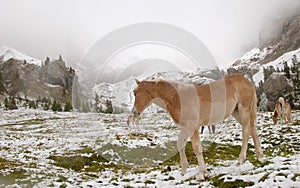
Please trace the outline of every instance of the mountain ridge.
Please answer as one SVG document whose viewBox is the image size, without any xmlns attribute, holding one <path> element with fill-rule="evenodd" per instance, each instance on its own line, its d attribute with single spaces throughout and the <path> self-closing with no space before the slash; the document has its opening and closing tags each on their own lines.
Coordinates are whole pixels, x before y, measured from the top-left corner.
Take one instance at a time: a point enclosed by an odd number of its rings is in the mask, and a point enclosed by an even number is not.
<svg viewBox="0 0 300 188">
<path fill-rule="evenodd" d="M 75 71 L 70 67 L 66 67 L 65 63 L 61 56 L 56 60 L 51 60 L 48 58 L 44 61 L 39 60 L 28 56 L 12 48 L 2 47 L 0 50 L 0 73 L 1 77 L 0 82 L 0 86 L 1 98 L 3 99 L 7 96 L 18 96 L 28 98 L 36 99 L 40 97 L 52 98 L 52 100 L 56 100 L 65 103 L 71 101 L 72 97 L 72 88 L 73 82 L 75 75 Z"/>
</svg>

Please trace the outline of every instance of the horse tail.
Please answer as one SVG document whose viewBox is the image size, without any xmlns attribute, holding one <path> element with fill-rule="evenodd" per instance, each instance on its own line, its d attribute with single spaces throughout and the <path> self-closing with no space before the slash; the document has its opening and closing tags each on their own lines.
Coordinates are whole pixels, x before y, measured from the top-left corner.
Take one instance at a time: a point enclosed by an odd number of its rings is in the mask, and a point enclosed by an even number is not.
<svg viewBox="0 0 300 188">
<path fill-rule="evenodd" d="M 251 122 L 254 122 L 250 124 L 252 125 L 250 126 L 254 126 L 256 125 L 257 113 L 257 97 L 255 89 L 254 89 L 252 101 L 251 105 L 250 114 Z"/>
<path fill-rule="evenodd" d="M 280 102 L 281 112 L 285 106 L 285 99 L 283 97 L 279 97 L 278 101 Z"/>
</svg>

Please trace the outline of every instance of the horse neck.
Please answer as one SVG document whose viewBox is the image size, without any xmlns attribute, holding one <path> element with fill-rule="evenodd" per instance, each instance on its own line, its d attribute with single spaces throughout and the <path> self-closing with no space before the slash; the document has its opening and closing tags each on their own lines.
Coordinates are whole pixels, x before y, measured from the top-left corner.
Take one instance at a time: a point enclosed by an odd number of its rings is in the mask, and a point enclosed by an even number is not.
<svg viewBox="0 0 300 188">
<path fill-rule="evenodd" d="M 177 115 L 181 113 L 180 112 L 181 109 L 179 97 L 175 87 L 176 87 L 176 84 L 173 84 L 169 82 L 163 81 L 158 81 L 156 85 L 156 97 L 151 101 L 154 103 L 167 111 L 172 117 L 175 123 L 178 123 L 179 121 L 180 116 Z M 178 103 L 179 101 L 179 105 Z"/>
<path fill-rule="evenodd" d="M 177 91 L 174 88 L 173 83 L 171 88 L 169 85 L 170 83 L 165 81 L 159 80 L 161 81 L 157 81 L 155 89 L 156 95 L 154 96 L 153 103 L 154 103 L 159 106 L 164 108 L 165 110 L 167 105 L 171 105 L 170 96 L 171 95 L 173 94 L 174 96 L 174 91 Z"/>
<path fill-rule="evenodd" d="M 164 100 L 163 100 L 160 98 L 156 98 L 152 100 L 153 103 L 162 108 L 165 110 L 167 110 L 166 107 Z"/>
</svg>

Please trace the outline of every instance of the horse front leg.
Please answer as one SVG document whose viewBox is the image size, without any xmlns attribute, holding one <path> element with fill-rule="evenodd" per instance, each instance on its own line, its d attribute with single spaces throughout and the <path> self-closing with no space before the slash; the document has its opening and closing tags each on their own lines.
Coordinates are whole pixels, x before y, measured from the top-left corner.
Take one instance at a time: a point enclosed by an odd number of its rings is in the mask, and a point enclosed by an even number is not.
<svg viewBox="0 0 300 188">
<path fill-rule="evenodd" d="M 196 129 L 191 139 L 194 152 L 197 158 L 197 159 L 199 166 L 199 180 L 201 181 L 205 179 L 204 176 L 204 175 L 206 172 L 206 167 L 203 156 L 203 152 L 202 147 L 200 141 L 199 133 L 198 129 Z"/>
<path fill-rule="evenodd" d="M 177 143 L 177 148 L 179 152 L 180 158 L 180 162 L 182 169 L 182 170 L 181 174 L 183 175 L 185 174 L 189 164 L 188 163 L 185 152 L 185 148 L 187 141 L 188 136 L 188 132 L 184 129 L 182 128 L 179 135 Z"/>
</svg>

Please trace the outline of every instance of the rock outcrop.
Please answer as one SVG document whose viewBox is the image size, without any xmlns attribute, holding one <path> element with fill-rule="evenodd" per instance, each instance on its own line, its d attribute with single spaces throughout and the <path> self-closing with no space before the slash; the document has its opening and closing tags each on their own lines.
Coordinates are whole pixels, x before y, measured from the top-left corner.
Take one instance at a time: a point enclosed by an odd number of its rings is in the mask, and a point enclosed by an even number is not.
<svg viewBox="0 0 300 188">
<path fill-rule="evenodd" d="M 266 23 L 259 37 L 259 47 L 253 49 L 237 60 L 227 69 L 227 74 L 237 73 L 241 74 L 251 79 L 258 89 L 258 98 L 268 102 L 260 104 L 267 105 L 259 108 L 264 109 L 273 110 L 277 98 L 281 96 L 286 97 L 289 101 L 296 109 L 300 109 L 299 96 L 299 91 L 300 51 L 300 13 L 295 14 L 295 15 L 274 20 L 274 22 Z M 283 76 L 289 72 L 290 76 Z"/>
<path fill-rule="evenodd" d="M 66 67 L 64 60 L 45 61 L 41 66 L 34 64 L 27 63 L 25 60 L 11 58 L 6 61 L 0 63 L 0 72 L 2 79 L 0 79 L 0 87 L 2 94 L 13 96 L 26 96 L 35 99 L 39 97 L 49 97 L 56 100 L 64 103 L 67 102 L 71 102 L 72 96 L 72 87 L 75 74 L 74 70 Z"/>
<path fill-rule="evenodd" d="M 284 75 L 280 74 L 273 74 L 265 83 L 264 81 L 263 88 L 265 94 L 266 94 L 268 101 L 267 105 L 267 109 L 270 110 L 274 109 L 275 104 L 274 100 L 275 102 L 278 98 L 278 96 L 284 96 L 288 99 L 289 95 L 293 89 L 293 85 L 292 84 Z"/>
</svg>

